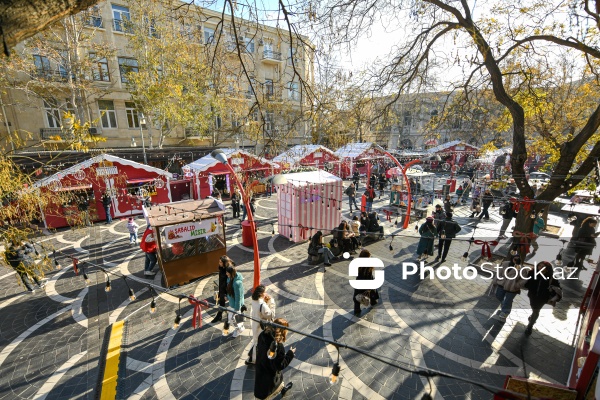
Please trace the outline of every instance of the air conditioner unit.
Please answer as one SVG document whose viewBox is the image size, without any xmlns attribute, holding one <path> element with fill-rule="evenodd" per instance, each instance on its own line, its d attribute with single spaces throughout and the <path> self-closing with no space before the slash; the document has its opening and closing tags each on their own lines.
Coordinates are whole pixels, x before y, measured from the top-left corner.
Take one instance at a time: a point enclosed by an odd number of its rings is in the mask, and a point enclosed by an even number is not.
<svg viewBox="0 0 600 400">
<path fill-rule="evenodd" d="M 97 135 L 102 133 L 101 129 L 98 127 L 89 127 L 88 130 L 90 135 Z"/>
</svg>

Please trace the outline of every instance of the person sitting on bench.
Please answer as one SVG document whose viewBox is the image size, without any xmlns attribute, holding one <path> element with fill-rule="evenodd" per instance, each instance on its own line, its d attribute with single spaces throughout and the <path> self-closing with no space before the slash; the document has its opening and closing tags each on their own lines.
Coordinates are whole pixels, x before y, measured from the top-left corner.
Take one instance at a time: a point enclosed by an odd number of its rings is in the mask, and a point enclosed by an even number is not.
<svg viewBox="0 0 600 400">
<path fill-rule="evenodd" d="M 382 239 L 384 236 L 384 228 L 378 224 L 378 218 L 377 213 L 373 212 L 369 214 L 369 218 L 368 233 L 369 234 L 379 233 L 378 239 Z"/>
</svg>

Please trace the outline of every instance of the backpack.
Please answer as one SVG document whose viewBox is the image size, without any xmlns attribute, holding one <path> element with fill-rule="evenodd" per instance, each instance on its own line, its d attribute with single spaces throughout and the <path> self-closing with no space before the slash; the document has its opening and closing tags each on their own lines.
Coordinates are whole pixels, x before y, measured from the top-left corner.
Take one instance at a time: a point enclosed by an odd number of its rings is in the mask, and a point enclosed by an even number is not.
<svg viewBox="0 0 600 400">
<path fill-rule="evenodd" d="M 345 193 L 346 195 L 350 195 L 351 193 L 351 187 L 349 186 L 345 191 Z"/>
</svg>

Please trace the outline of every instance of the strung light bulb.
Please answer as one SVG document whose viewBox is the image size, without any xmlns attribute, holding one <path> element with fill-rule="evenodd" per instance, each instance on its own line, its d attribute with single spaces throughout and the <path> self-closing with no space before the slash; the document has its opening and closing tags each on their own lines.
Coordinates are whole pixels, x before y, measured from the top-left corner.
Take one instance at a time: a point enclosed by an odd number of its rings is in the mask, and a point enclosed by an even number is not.
<svg viewBox="0 0 600 400">
<path fill-rule="evenodd" d="M 178 330 L 181 320 L 181 316 L 178 312 L 177 314 L 173 324 L 172 329 L 176 330 L 177 328 Z"/>
<path fill-rule="evenodd" d="M 150 308 L 149 310 L 151 314 L 154 314 L 156 311 L 156 303 L 154 298 L 153 297 L 151 304 L 150 303 Z"/>
<path fill-rule="evenodd" d="M 219 301 L 219 291 L 217 290 L 214 291 L 215 306 L 217 306 Z"/>
<path fill-rule="evenodd" d="M 105 292 L 110 292 L 112 289 L 110 280 L 108 279 L 106 282 L 105 288 Z"/>
<path fill-rule="evenodd" d="M 510 254 L 514 256 L 515 255 L 517 255 L 518 251 L 517 253 L 517 249 L 516 246 L 512 248 L 510 252 Z"/>
<path fill-rule="evenodd" d="M 83 278 L 86 284 L 90 284 L 91 282 L 91 281 L 86 273 L 84 272 L 83 274 Z"/>
<path fill-rule="evenodd" d="M 446 236 L 445 231 L 442 231 L 441 235 L 440 233 L 440 238 L 442 239 L 446 239 Z"/>
<path fill-rule="evenodd" d="M 562 250 L 556 255 L 555 265 L 560 267 L 561 266 L 563 265 L 562 258 Z"/>
<path fill-rule="evenodd" d="M 338 380 L 338 378 L 341 368 L 339 364 L 340 363 L 335 362 L 333 366 L 332 371 L 329 377 L 329 383 L 332 385 L 336 384 Z"/>
<path fill-rule="evenodd" d="M 134 293 L 133 289 L 129 288 L 129 297 L 131 301 L 137 300 L 136 299 L 136 297 Z"/>
<path fill-rule="evenodd" d="M 463 261 L 467 261 L 468 257 L 468 252 L 464 252 L 462 257 Z"/>
<path fill-rule="evenodd" d="M 535 219 L 536 217 L 536 213 L 535 212 L 531 214 L 530 217 L 531 219 Z"/>
<path fill-rule="evenodd" d="M 227 322 L 224 323 L 223 332 L 223 336 L 227 336 L 229 333 L 229 323 Z"/>
<path fill-rule="evenodd" d="M 292 239 L 293 239 L 293 234 L 291 231 L 290 234 L 289 238 Z"/>
<path fill-rule="evenodd" d="M 389 251 L 393 251 L 393 247 L 391 243 L 390 243 L 389 247 Z"/>
<path fill-rule="evenodd" d="M 276 235 L 275 234 L 274 226 L 271 233 L 272 235 Z"/>
<path fill-rule="evenodd" d="M 415 231 L 418 231 L 418 224 L 416 224 L 415 227 Z"/>
<path fill-rule="evenodd" d="M 543 218 L 544 212 L 542 211 L 541 210 L 538 214 L 538 216 L 539 218 Z"/>
<path fill-rule="evenodd" d="M 272 341 L 268 351 L 268 359 L 272 359 L 271 360 L 275 358 L 275 356 L 277 348 L 277 343 L 276 341 Z"/>
</svg>

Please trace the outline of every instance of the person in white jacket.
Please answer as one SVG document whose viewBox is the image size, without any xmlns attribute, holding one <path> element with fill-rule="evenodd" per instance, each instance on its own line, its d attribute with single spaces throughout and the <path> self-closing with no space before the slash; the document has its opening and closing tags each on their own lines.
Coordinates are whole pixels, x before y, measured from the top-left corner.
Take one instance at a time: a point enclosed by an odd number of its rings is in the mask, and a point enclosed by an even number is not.
<svg viewBox="0 0 600 400">
<path fill-rule="evenodd" d="M 257 340 L 262 330 L 261 331 L 260 323 L 254 320 L 271 321 L 275 318 L 275 304 L 273 299 L 266 293 L 266 289 L 263 285 L 259 285 L 254 290 L 252 295 L 251 316 L 253 319 L 251 322 L 251 327 L 253 336 L 252 343 L 252 348 L 249 353 L 249 357 L 244 364 L 249 365 L 254 365 L 257 359 L 256 350 L 256 346 Z"/>
</svg>

